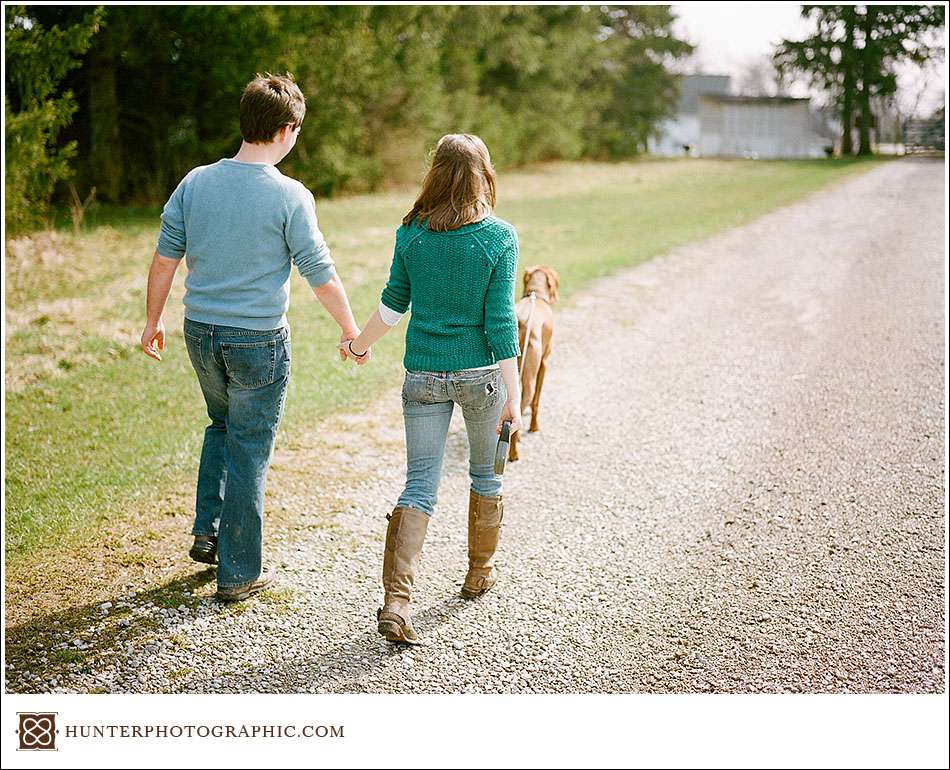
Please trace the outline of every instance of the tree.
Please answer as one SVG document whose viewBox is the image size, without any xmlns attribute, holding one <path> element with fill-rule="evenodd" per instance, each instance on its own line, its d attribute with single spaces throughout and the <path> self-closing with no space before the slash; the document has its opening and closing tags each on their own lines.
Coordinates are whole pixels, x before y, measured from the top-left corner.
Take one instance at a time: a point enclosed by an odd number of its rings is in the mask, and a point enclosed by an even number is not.
<svg viewBox="0 0 950 770">
<path fill-rule="evenodd" d="M 73 142 L 57 145 L 58 134 L 69 122 L 77 106 L 72 91 L 57 92 L 57 87 L 68 71 L 80 65 L 79 56 L 87 50 L 93 36 L 98 30 L 102 14 L 98 9 L 83 15 L 80 22 L 61 28 L 55 25 L 47 29 L 35 19 L 25 6 L 6 6 L 5 31 L 7 85 L 5 99 L 6 203 L 7 225 L 11 232 L 45 222 L 56 184 L 69 178 L 72 172 L 69 162 L 77 148 Z"/>
<path fill-rule="evenodd" d="M 927 39 L 930 32 L 943 26 L 945 21 L 945 10 L 944 6 L 906 5 L 868 5 L 858 8 L 860 38 L 856 53 L 860 73 L 858 97 L 860 111 L 859 128 L 859 155 L 871 154 L 870 130 L 873 123 L 872 98 L 890 96 L 898 89 L 895 68 L 900 62 L 909 61 L 921 64 L 934 55 L 934 48 Z"/>
<path fill-rule="evenodd" d="M 56 87 L 56 97 L 75 92 L 78 109 L 60 124 L 57 146 L 67 152 L 76 147 L 75 168 L 82 187 L 96 186 L 101 198 L 123 202 L 160 202 L 190 168 L 235 152 L 239 145 L 238 105 L 242 88 L 258 71 L 292 72 L 308 99 L 307 117 L 295 150 L 280 167 L 321 195 L 374 189 L 388 180 L 417 180 L 425 165 L 425 151 L 443 133 L 466 131 L 483 135 L 499 168 L 538 160 L 636 154 L 675 103 L 677 87 L 669 66 L 692 49 L 672 34 L 673 15 L 667 6 L 313 6 L 290 4 L 274 6 L 109 5 L 100 16 L 101 28 L 78 67 L 67 72 Z M 30 17 L 45 27 L 76 25 L 87 10 L 77 6 L 31 6 Z"/>
<path fill-rule="evenodd" d="M 645 150 L 648 139 L 662 120 L 672 115 L 678 96 L 678 76 L 671 70 L 674 64 L 692 53 L 693 45 L 672 35 L 672 28 L 675 18 L 669 6 L 600 6 L 600 16 L 602 48 L 600 53 L 598 79 L 602 80 L 607 91 L 604 107 L 592 116 L 591 149 L 594 153 L 606 153 L 612 155 L 631 155 Z"/>
<path fill-rule="evenodd" d="M 457 7 L 443 39 L 441 76 L 445 86 L 447 116 L 456 127 L 482 135 L 500 165 L 512 165 L 540 160 L 581 157 L 585 151 L 585 130 L 590 114 L 601 107 L 603 94 L 587 86 L 596 73 L 600 54 L 597 40 L 598 14 L 578 6 L 511 7 Z"/>
<path fill-rule="evenodd" d="M 856 66 L 854 54 L 854 46 L 856 19 L 855 9 L 850 6 L 845 6 L 840 11 L 844 25 L 844 43 L 839 50 L 839 62 L 842 72 L 842 128 L 843 132 L 842 147 L 842 155 L 849 156 L 853 153 L 853 123 L 854 95 L 856 79 Z"/>
<path fill-rule="evenodd" d="M 854 45 L 855 21 L 855 10 L 854 6 L 836 5 L 819 6 L 803 4 L 801 14 L 815 24 L 815 33 L 799 42 L 785 39 L 777 46 L 773 59 L 780 79 L 784 81 L 796 75 L 804 75 L 810 85 L 829 93 L 832 99 L 839 104 L 842 128 L 841 154 L 852 155 L 852 133 L 856 80 L 856 67 Z"/>
<path fill-rule="evenodd" d="M 801 41 L 782 40 L 773 57 L 782 76 L 803 74 L 812 85 L 827 91 L 840 106 L 842 129 L 842 154 L 851 155 L 855 105 L 859 113 L 859 154 L 871 154 L 870 130 L 873 122 L 872 97 L 887 97 L 896 90 L 895 66 L 902 61 L 926 62 L 934 53 L 934 47 L 927 43 L 928 34 L 944 25 L 945 10 L 943 6 L 829 5 L 825 6 L 803 5 L 801 14 L 815 23 L 815 33 Z"/>
</svg>

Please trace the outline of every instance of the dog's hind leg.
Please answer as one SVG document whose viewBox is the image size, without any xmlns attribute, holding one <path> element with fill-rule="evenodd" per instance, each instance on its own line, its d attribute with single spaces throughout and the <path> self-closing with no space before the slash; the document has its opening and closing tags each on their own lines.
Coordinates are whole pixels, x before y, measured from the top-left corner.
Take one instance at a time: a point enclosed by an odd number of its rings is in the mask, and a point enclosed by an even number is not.
<svg viewBox="0 0 950 770">
<path fill-rule="evenodd" d="M 527 341 L 524 353 L 524 366 L 521 377 L 522 394 L 521 403 L 521 413 L 524 414 L 529 404 L 533 403 L 539 367 L 541 363 L 541 352 L 540 335 L 533 334 Z"/>
<path fill-rule="evenodd" d="M 546 370 L 546 365 L 543 359 L 539 366 L 535 387 L 531 403 L 531 418 L 529 432 L 536 432 L 540 430 L 538 421 L 539 403 Z"/>
</svg>

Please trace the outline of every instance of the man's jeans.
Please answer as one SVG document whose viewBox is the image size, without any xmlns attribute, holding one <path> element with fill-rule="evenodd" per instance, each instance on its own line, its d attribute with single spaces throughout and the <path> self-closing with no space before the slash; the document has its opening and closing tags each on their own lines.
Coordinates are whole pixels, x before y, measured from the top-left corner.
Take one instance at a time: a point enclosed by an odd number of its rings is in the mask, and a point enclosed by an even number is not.
<svg viewBox="0 0 950 770">
<path fill-rule="evenodd" d="M 286 327 L 265 331 L 206 324 L 184 319 L 184 334 L 189 355 L 206 402 L 210 425 L 206 428 L 198 473 L 194 535 L 218 536 L 217 584 L 220 588 L 241 586 L 257 579 L 261 572 L 261 558 L 265 480 L 279 423 L 282 416 L 289 377 L 291 357 L 289 331 Z"/>
<path fill-rule="evenodd" d="M 416 508 L 431 516 L 435 508 L 447 435 L 455 403 L 459 404 L 465 421 L 470 450 L 469 469 L 472 491 L 480 495 L 493 496 L 501 494 L 502 477 L 494 474 L 494 457 L 498 438 L 495 429 L 507 397 L 504 383 L 499 369 L 472 371 L 418 372 L 407 371 L 402 392 L 407 452 L 407 481 L 397 505 Z"/>
</svg>

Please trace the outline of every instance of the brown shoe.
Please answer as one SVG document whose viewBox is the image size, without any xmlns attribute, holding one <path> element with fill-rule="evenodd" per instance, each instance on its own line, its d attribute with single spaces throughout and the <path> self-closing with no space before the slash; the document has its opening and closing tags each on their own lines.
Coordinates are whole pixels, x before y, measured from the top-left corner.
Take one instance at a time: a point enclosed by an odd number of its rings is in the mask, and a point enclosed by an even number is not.
<svg viewBox="0 0 950 770">
<path fill-rule="evenodd" d="M 217 543 L 218 539 L 216 536 L 196 535 L 194 538 L 194 542 L 189 552 L 190 558 L 195 561 L 213 565 L 217 563 Z"/>
<path fill-rule="evenodd" d="M 216 598 L 220 601 L 225 602 L 241 601 L 259 592 L 270 585 L 273 581 L 275 575 L 273 570 L 265 568 L 257 579 L 248 583 L 234 587 L 218 587 L 216 594 Z"/>
<path fill-rule="evenodd" d="M 493 587 L 498 580 L 493 567 L 493 558 L 499 539 L 501 523 L 504 515 L 502 496 L 482 496 L 470 490 L 468 526 L 468 542 L 469 568 L 461 592 L 463 597 L 470 599 L 480 596 Z"/>
<path fill-rule="evenodd" d="M 410 594 L 430 517 L 425 512 L 411 507 L 398 507 L 388 516 L 389 522 L 386 535 L 383 571 L 384 605 L 377 612 L 378 630 L 388 641 L 396 643 L 418 644 L 422 642 L 412 628 L 409 609 Z"/>
</svg>

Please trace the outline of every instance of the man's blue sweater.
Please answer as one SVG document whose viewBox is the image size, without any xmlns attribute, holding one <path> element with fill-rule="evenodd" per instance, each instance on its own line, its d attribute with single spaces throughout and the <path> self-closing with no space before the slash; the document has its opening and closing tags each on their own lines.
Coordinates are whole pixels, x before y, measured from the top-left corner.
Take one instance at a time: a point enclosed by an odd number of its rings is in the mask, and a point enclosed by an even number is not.
<svg viewBox="0 0 950 770">
<path fill-rule="evenodd" d="M 199 322 L 260 330 L 276 329 L 286 324 L 291 263 L 296 265 L 301 275 L 314 287 L 324 284 L 335 275 L 334 263 L 318 225 L 313 195 L 301 183 L 281 174 L 274 165 L 222 159 L 213 164 L 194 168 L 182 180 L 164 207 L 157 250 L 161 256 L 179 259 L 185 257 L 188 270 L 184 300 L 186 317 Z"/>
</svg>

